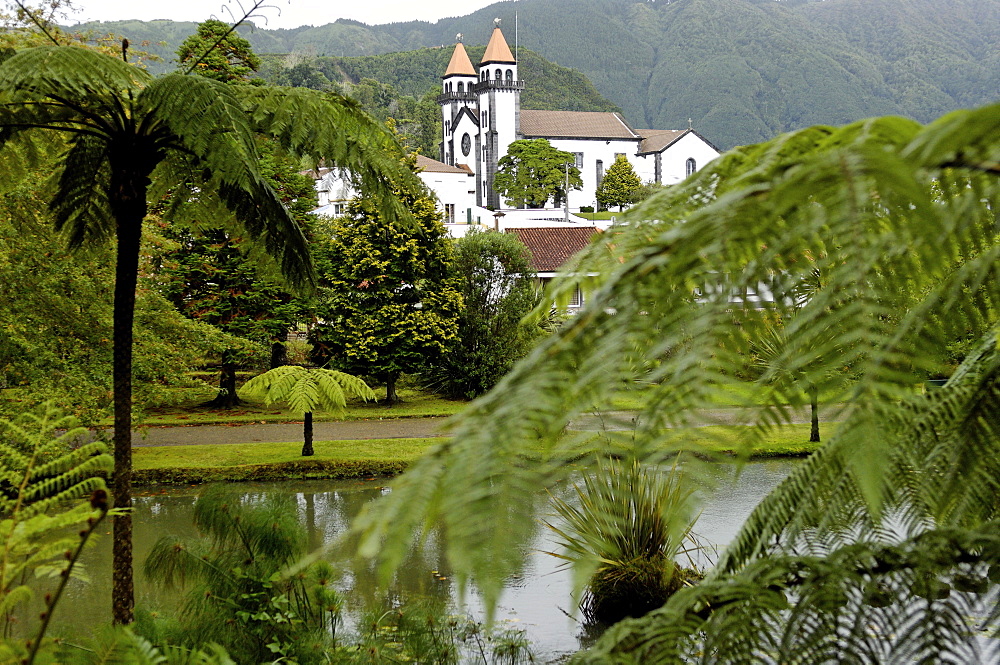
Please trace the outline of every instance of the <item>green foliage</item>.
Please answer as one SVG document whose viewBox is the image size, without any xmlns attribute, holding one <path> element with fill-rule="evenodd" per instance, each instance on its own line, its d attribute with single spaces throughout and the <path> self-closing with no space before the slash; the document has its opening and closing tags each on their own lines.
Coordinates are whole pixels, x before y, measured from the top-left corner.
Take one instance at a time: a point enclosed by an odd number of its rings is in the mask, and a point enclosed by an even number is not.
<svg viewBox="0 0 1000 665">
<path fill-rule="evenodd" d="M 636 460 L 609 459 L 598 463 L 593 474 L 584 476 L 582 486 L 574 484 L 575 498 L 570 502 L 553 496 L 553 504 L 562 524 L 545 523 L 557 534 L 562 551 L 549 553 L 573 565 L 575 579 L 586 584 L 587 590 L 581 603 L 586 618 L 593 622 L 614 623 L 628 616 L 640 616 L 662 605 L 683 583 L 682 573 L 676 561 L 696 519 L 691 489 L 685 486 L 683 476 L 676 465 L 667 473 L 658 468 L 645 468 Z"/>
<path fill-rule="evenodd" d="M 413 465 L 379 507 L 364 514 L 355 525 L 363 552 L 390 570 L 428 519 L 449 530 L 449 557 L 456 577 L 472 577 L 491 603 L 527 539 L 531 492 L 568 477 L 567 458 L 585 465 L 610 451 L 657 464 L 682 450 L 707 453 L 690 434 L 694 412 L 731 385 L 751 354 L 751 344 L 779 314 L 787 330 L 784 369 L 817 384 L 846 364 L 854 381 L 829 397 L 846 405 L 837 432 L 756 509 L 704 585 L 675 594 L 663 609 L 614 627 L 589 656 L 592 662 L 674 662 L 698 655 L 720 662 L 745 662 L 763 653 L 777 661 L 806 662 L 852 659 L 862 662 L 933 659 L 978 663 L 995 659 L 994 642 L 977 638 L 999 632 L 993 584 L 982 597 L 955 589 L 977 589 L 996 561 L 998 449 L 996 415 L 1000 405 L 997 303 L 1000 295 L 996 208 L 1000 194 L 998 105 L 950 114 L 927 126 L 899 117 L 875 118 L 841 128 L 814 127 L 728 153 L 626 215 L 627 224 L 589 248 L 554 287 L 556 293 L 575 287 L 581 273 L 594 276 L 586 308 L 543 342 L 454 424 L 453 437 Z M 602 441 L 562 436 L 566 423 L 580 413 L 607 404 L 639 382 L 647 386 L 632 435 L 609 451 Z M 942 347 L 971 321 L 984 333 L 945 387 L 927 396 L 916 392 Z M 764 387 L 748 397 L 749 445 L 788 422 L 789 414 Z M 763 283 L 775 297 L 772 308 L 761 311 L 738 295 Z M 825 285 L 803 304 L 794 295 L 819 272 Z M 527 446 L 547 451 L 541 463 L 522 463 Z M 796 389 L 782 401 L 801 406 L 804 396 Z M 698 471 L 693 458 L 684 470 Z"/>
<path fill-rule="evenodd" d="M 412 373 L 435 361 L 447 350 L 456 335 L 462 298 L 451 272 L 452 251 L 434 201 L 425 194 L 418 196 L 401 193 L 404 202 L 410 209 L 415 223 L 405 225 L 370 198 L 358 198 L 348 208 L 348 217 L 333 220 L 317 247 L 322 302 L 317 311 L 321 322 L 312 329 L 314 356 L 320 361 L 354 374 L 374 376 L 387 384 L 387 403 L 396 403 L 395 382 L 402 373 Z"/>
<path fill-rule="evenodd" d="M 552 198 L 557 207 L 565 195 L 567 180 L 570 189 L 581 190 L 582 184 L 579 169 L 573 165 L 575 159 L 571 153 L 556 149 L 545 139 L 526 139 L 512 142 L 508 147 L 507 152 L 498 162 L 498 170 L 495 181 L 495 188 L 512 207 L 542 208 Z"/>
<path fill-rule="evenodd" d="M 52 399 L 90 426 L 108 415 L 111 400 L 112 316 L 113 255 L 109 248 L 95 248 L 85 253 L 69 252 L 63 239 L 51 233 L 51 220 L 35 186 L 25 185 L 0 197 L 0 282 L 5 284 L 9 297 L 0 302 L 0 384 L 9 390 L 1 408 L 21 410 Z M 152 403 L 161 403 L 205 384 L 187 377 L 185 371 L 202 357 L 216 352 L 227 340 L 213 328 L 181 318 L 165 300 L 143 280 L 137 291 L 134 359 L 135 415 L 140 419 Z"/>
<path fill-rule="evenodd" d="M 451 397 L 470 399 L 486 392 L 493 387 L 515 362 L 526 354 L 542 332 L 540 327 L 521 321 L 539 302 L 539 292 L 530 276 L 530 253 L 515 235 L 473 230 L 456 242 L 452 269 L 458 278 L 464 306 L 459 317 L 458 332 L 447 353 L 435 364 L 422 372 L 422 381 L 429 387 Z"/>
<path fill-rule="evenodd" d="M 260 59 L 254 52 L 249 42 L 225 22 L 215 19 L 210 19 L 198 24 L 196 33 L 186 38 L 177 51 L 177 58 L 181 68 L 223 83 L 250 83 L 252 75 L 260 68 Z"/>
<path fill-rule="evenodd" d="M 389 602 L 388 607 L 382 606 L 366 611 L 359 621 L 360 630 L 356 643 L 342 646 L 330 654 L 331 662 L 341 665 L 377 664 L 387 661 L 433 663 L 437 665 L 455 665 L 474 662 L 490 662 L 496 665 L 516 665 L 535 662 L 530 646 L 522 630 L 512 628 L 486 627 L 464 614 L 449 613 L 447 604 L 438 601 L 417 599 L 402 604 Z"/>
<path fill-rule="evenodd" d="M 631 204 L 642 186 L 642 182 L 636 174 L 631 164 L 624 155 L 619 155 L 607 170 L 598 186 L 596 193 L 596 198 L 599 203 L 606 208 L 615 205 L 619 206 L 619 211 L 623 210 L 625 205 Z"/>
<path fill-rule="evenodd" d="M 65 416 L 50 403 L 10 420 L 0 420 L 0 543 L 0 616 L 4 619 L 0 636 L 0 662 L 33 662 L 41 652 L 44 659 L 54 646 L 45 637 L 49 621 L 84 546 L 108 512 L 108 496 L 102 475 L 111 469 L 113 461 L 104 442 L 75 445 L 88 433 L 71 417 Z M 25 619 L 24 613 L 39 585 L 26 583 L 31 577 L 50 578 L 54 583 L 46 594 L 38 628 Z M 26 640 L 12 638 L 11 629 L 15 623 L 22 623 L 30 637 Z"/>
<path fill-rule="evenodd" d="M 333 586 L 334 571 L 328 563 L 316 562 L 289 569 L 301 556 L 306 537 L 298 519 L 293 496 L 272 494 L 259 503 L 249 503 L 217 486 L 204 491 L 195 504 L 194 523 L 203 538 L 189 543 L 167 535 L 155 544 L 144 565 L 144 575 L 163 584 L 189 589 L 187 602 L 177 620 L 160 623 L 144 619 L 138 626 L 152 642 L 198 648 L 213 642 L 220 644 L 239 662 L 266 662 L 279 657 L 302 663 L 322 662 L 323 651 L 336 637 L 343 600 Z"/>
<path fill-rule="evenodd" d="M 359 396 L 366 400 L 375 399 L 375 394 L 361 379 L 338 371 L 320 368 L 312 368 L 291 365 L 275 368 L 253 378 L 242 387 L 244 394 L 255 399 L 261 399 L 268 405 L 278 401 L 287 402 L 291 410 L 301 412 L 311 412 L 325 410 L 341 415 L 345 412 L 348 396 Z"/>
</svg>

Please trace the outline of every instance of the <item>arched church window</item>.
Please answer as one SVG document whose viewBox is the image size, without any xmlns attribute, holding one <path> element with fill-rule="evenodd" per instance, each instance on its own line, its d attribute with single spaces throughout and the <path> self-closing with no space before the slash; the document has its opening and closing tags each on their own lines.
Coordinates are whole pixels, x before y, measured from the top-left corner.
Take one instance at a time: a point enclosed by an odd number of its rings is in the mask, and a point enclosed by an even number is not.
<svg viewBox="0 0 1000 665">
<path fill-rule="evenodd" d="M 482 81 L 486 81 L 488 77 L 488 73 L 486 70 L 482 70 L 480 75 Z"/>
<path fill-rule="evenodd" d="M 688 158 L 686 161 L 686 176 L 689 176 L 695 173 L 697 169 L 696 161 L 692 158 Z"/>
<path fill-rule="evenodd" d="M 511 69 L 507 69 L 506 72 L 506 80 L 509 84 L 513 82 L 513 72 Z"/>
<path fill-rule="evenodd" d="M 501 81 L 502 79 L 502 71 L 498 68 L 495 73 L 495 80 L 497 81 Z"/>
<path fill-rule="evenodd" d="M 464 84 L 463 82 L 459 82 L 458 85 L 458 91 L 459 93 L 463 93 L 464 91 Z"/>
</svg>

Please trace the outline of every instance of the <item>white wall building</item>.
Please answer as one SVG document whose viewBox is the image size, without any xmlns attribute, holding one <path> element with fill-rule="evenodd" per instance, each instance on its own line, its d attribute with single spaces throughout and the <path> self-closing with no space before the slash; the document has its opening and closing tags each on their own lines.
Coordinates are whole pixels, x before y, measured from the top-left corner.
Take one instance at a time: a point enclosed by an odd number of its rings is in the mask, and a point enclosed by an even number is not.
<svg viewBox="0 0 1000 665">
<path fill-rule="evenodd" d="M 619 154 L 625 155 L 643 182 L 669 184 L 680 181 L 719 155 L 719 151 L 695 130 L 639 130 L 632 128 L 618 113 L 529 110 L 520 108 L 520 93 L 526 84 L 518 78 L 516 60 L 497 25 L 494 29 L 478 70 L 473 66 L 461 41 L 457 43 L 444 76 L 439 101 L 442 109 L 443 137 L 441 148 L 441 162 L 466 169 L 476 175 L 476 203 L 483 207 L 502 208 L 504 203 L 492 187 L 498 161 L 506 154 L 508 145 L 514 140 L 544 138 L 560 150 L 573 153 L 583 181 L 583 189 L 569 192 L 569 207 L 578 211 L 581 206 L 593 206 L 596 202 L 596 190 L 605 172 Z"/>
</svg>

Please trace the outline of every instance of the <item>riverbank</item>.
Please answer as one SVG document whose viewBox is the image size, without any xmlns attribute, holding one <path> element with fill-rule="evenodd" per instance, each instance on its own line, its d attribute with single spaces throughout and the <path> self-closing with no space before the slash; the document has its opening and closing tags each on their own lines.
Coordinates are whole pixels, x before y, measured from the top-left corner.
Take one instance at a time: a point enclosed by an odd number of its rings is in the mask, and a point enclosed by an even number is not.
<svg viewBox="0 0 1000 665">
<path fill-rule="evenodd" d="M 211 482 L 373 478 L 397 475 L 433 446 L 446 442 L 448 438 L 439 436 L 318 440 L 314 442 L 315 456 L 301 457 L 302 440 L 282 442 L 261 441 L 230 445 L 211 443 L 193 445 L 187 444 L 137 445 L 133 450 L 133 483 L 137 485 L 184 485 Z M 706 426 L 684 432 L 689 449 L 707 455 L 738 456 L 743 459 L 756 459 L 807 456 L 822 444 L 809 443 L 809 424 L 792 424 L 761 441 L 748 444 L 744 440 L 749 429 L 739 425 Z M 184 428 L 187 436 L 196 436 L 198 430 L 211 428 Z M 833 431 L 835 423 L 828 423 L 823 427 L 827 436 Z M 228 428 L 233 435 L 243 428 Z"/>
</svg>

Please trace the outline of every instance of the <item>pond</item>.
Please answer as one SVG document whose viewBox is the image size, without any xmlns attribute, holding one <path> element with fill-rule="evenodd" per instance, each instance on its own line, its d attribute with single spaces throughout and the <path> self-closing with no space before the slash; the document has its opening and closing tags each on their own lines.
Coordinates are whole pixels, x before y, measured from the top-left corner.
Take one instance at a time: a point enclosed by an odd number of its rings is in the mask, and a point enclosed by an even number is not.
<svg viewBox="0 0 1000 665">
<path fill-rule="evenodd" d="M 584 634 L 570 594 L 571 584 L 569 572 L 560 567 L 559 560 L 542 552 L 554 548 L 546 529 L 540 527 L 522 573 L 509 580 L 500 601 L 496 617 L 526 631 L 539 662 L 552 662 L 585 646 L 588 636 Z M 318 548 L 342 532 L 365 503 L 387 491 L 384 481 L 288 481 L 276 484 L 234 484 L 230 486 L 249 500 L 269 492 L 295 493 L 301 518 L 308 531 L 310 549 Z M 717 491 L 707 494 L 695 531 L 701 542 L 722 549 L 734 536 L 744 519 L 761 498 L 790 472 L 796 460 L 753 462 L 737 470 L 736 466 L 720 465 Z M 155 541 L 167 532 L 193 538 L 192 509 L 200 488 L 171 488 L 151 490 L 135 497 L 134 543 L 137 607 L 169 609 L 176 606 L 177 598 L 147 583 L 141 573 L 141 564 Z M 93 625 L 94 616 L 110 615 L 110 523 L 107 532 L 84 560 L 91 583 L 72 583 L 55 619 L 64 631 Z M 426 545 L 411 552 L 396 583 L 399 596 L 426 595 L 456 599 L 457 591 L 443 556 L 440 539 L 432 532 Z M 353 570 L 343 561 L 346 572 L 343 581 L 354 597 L 377 593 L 370 576 Z M 483 607 L 473 588 L 465 599 L 465 609 L 476 619 L 483 619 Z"/>
</svg>

